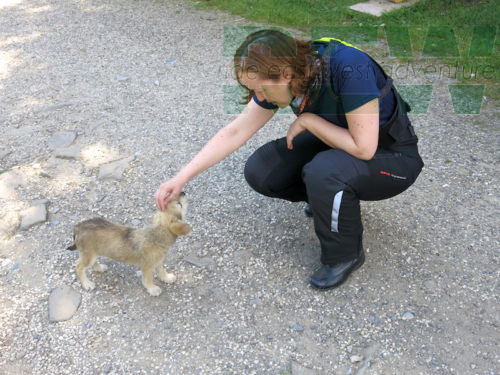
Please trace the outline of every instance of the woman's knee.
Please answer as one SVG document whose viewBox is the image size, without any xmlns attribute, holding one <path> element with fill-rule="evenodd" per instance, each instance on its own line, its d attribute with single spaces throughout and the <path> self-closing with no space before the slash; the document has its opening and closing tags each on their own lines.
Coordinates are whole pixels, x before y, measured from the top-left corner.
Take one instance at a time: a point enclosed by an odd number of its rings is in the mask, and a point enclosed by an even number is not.
<svg viewBox="0 0 500 375">
<path fill-rule="evenodd" d="M 252 154 L 248 159 L 245 164 L 244 169 L 244 176 L 247 182 L 254 190 L 259 191 L 262 183 L 261 173 L 259 173 L 259 163 L 255 159 L 255 154 Z"/>
<path fill-rule="evenodd" d="M 344 151 L 336 149 L 332 149 L 318 154 L 308 163 L 304 167 L 302 171 L 302 178 L 308 189 L 319 189 L 334 185 L 343 186 L 346 184 L 351 177 L 352 171 L 348 169 L 352 164 L 350 159 L 351 157 Z"/>
<path fill-rule="evenodd" d="M 272 164 L 266 154 L 268 154 L 270 145 L 266 144 L 255 151 L 247 160 L 244 167 L 244 175 L 247 182 L 255 191 L 265 195 L 270 195 L 270 193 L 268 177 L 271 173 Z"/>
</svg>

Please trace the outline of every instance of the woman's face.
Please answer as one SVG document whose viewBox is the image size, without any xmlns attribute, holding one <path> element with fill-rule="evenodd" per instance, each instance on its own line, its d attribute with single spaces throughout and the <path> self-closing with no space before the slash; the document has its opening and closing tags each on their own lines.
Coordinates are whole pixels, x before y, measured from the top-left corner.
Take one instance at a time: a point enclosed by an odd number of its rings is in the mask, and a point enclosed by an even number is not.
<svg viewBox="0 0 500 375">
<path fill-rule="evenodd" d="M 259 100 L 265 99 L 270 103 L 274 104 L 281 108 L 284 108 L 288 106 L 293 98 L 293 95 L 289 87 L 289 84 L 292 78 L 282 77 L 276 80 L 260 78 L 255 75 L 243 75 L 239 81 L 247 87 L 247 88 L 254 91 Z"/>
</svg>

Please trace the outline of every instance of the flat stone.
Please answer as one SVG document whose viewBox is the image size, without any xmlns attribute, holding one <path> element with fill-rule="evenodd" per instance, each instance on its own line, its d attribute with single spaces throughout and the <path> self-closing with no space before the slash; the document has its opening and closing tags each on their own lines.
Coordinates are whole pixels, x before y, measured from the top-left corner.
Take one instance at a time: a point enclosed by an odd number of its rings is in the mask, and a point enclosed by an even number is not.
<svg viewBox="0 0 500 375">
<path fill-rule="evenodd" d="M 314 370 L 307 368 L 294 361 L 292 361 L 291 364 L 291 374 L 294 375 L 315 375 L 316 373 Z"/>
<path fill-rule="evenodd" d="M 349 7 L 349 9 L 379 17 L 384 13 L 403 7 L 413 5 L 420 0 L 409 0 L 405 2 L 399 3 L 393 3 L 386 0 L 371 0 L 369 1 L 356 4 Z"/>
<path fill-rule="evenodd" d="M 64 159 L 75 159 L 79 158 L 81 150 L 80 146 L 75 145 L 66 148 L 62 148 L 56 149 L 55 153 L 55 157 L 57 158 Z"/>
<path fill-rule="evenodd" d="M 52 291 L 49 297 L 49 322 L 56 322 L 68 320 L 75 314 L 80 305 L 81 301 L 81 294 L 72 288 L 71 286 L 64 285 L 56 288 Z"/>
<path fill-rule="evenodd" d="M 66 131 L 68 132 L 59 132 L 52 135 L 48 142 L 50 147 L 54 149 L 64 148 L 70 146 L 76 138 L 76 133 L 71 131 Z"/>
<path fill-rule="evenodd" d="M 47 210 L 45 204 L 38 204 L 40 205 L 33 206 L 21 212 L 21 223 L 20 230 L 26 230 L 32 226 L 47 221 Z"/>
<path fill-rule="evenodd" d="M 186 256 L 183 260 L 194 265 L 198 267 L 204 267 L 213 264 L 214 261 L 212 259 L 208 258 L 200 258 L 196 256 L 192 255 L 188 256 Z"/>
<path fill-rule="evenodd" d="M 129 163 L 134 160 L 135 156 L 131 156 L 126 158 L 122 159 L 106 164 L 102 165 L 99 170 L 99 174 L 98 179 L 114 179 L 121 180 L 123 173 L 128 166 Z"/>
</svg>

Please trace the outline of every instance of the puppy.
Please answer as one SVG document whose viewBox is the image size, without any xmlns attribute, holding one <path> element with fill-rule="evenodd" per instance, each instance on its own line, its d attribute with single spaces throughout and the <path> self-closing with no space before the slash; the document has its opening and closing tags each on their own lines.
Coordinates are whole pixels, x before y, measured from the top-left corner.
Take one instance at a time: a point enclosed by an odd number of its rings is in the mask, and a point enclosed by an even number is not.
<svg viewBox="0 0 500 375">
<path fill-rule="evenodd" d="M 107 271 L 107 266 L 97 262 L 97 256 L 105 256 L 114 260 L 129 264 L 140 266 L 142 273 L 142 283 L 151 296 L 158 296 L 162 289 L 153 283 L 153 274 L 156 269 L 159 279 L 167 283 L 173 283 L 176 279 L 175 275 L 167 273 L 163 265 L 163 261 L 170 246 L 174 243 L 178 236 L 183 236 L 189 233 L 192 228 L 184 222 L 187 206 L 186 195 L 182 192 L 179 197 L 169 202 L 165 210 L 157 212 L 153 218 L 153 224 L 144 228 L 137 229 L 115 224 L 101 218 L 96 218 L 84 221 L 76 225 L 74 229 L 74 244 L 66 249 L 71 250 L 79 250 L 80 257 L 76 267 L 76 272 L 83 288 L 87 290 L 93 289 L 96 285 L 86 276 L 86 269 L 90 267 L 99 272 Z"/>
</svg>

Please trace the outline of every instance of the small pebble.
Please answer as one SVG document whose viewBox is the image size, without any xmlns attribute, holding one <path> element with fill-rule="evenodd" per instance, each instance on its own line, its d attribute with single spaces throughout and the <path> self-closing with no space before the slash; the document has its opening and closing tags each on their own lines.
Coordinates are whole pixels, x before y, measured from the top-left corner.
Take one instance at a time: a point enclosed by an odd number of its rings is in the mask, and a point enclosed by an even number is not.
<svg viewBox="0 0 500 375">
<path fill-rule="evenodd" d="M 362 361 L 363 359 L 363 357 L 356 355 L 354 355 L 350 357 L 351 364 L 352 363 L 357 363 Z"/>
<path fill-rule="evenodd" d="M 298 324 L 294 324 L 292 327 L 292 330 L 297 332 L 301 332 L 304 331 L 304 327 Z"/>
<path fill-rule="evenodd" d="M 410 320 L 414 318 L 416 316 L 413 313 L 409 312 L 405 312 L 402 317 L 403 320 Z"/>
</svg>

